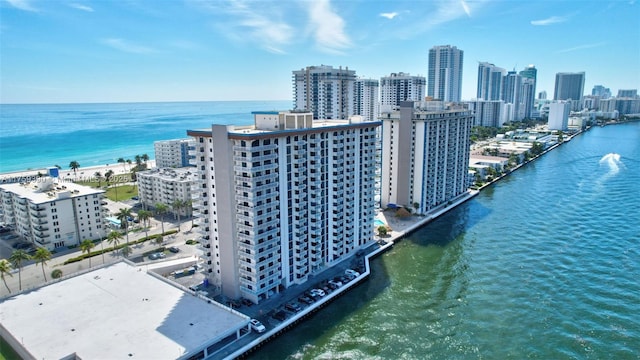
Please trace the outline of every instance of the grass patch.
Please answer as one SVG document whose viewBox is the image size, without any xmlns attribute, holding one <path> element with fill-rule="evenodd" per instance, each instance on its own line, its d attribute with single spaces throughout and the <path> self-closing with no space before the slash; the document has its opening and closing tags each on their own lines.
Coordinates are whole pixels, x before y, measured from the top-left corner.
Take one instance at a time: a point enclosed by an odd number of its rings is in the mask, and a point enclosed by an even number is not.
<svg viewBox="0 0 640 360">
<path fill-rule="evenodd" d="M 21 360 L 21 358 L 9 345 L 4 339 L 0 337 L 0 360 Z"/>
<path fill-rule="evenodd" d="M 111 187 L 107 189 L 105 194 L 107 198 L 113 201 L 117 201 L 128 200 L 135 196 L 138 196 L 138 190 L 137 186 L 133 185 L 122 185 L 115 187 Z"/>
</svg>

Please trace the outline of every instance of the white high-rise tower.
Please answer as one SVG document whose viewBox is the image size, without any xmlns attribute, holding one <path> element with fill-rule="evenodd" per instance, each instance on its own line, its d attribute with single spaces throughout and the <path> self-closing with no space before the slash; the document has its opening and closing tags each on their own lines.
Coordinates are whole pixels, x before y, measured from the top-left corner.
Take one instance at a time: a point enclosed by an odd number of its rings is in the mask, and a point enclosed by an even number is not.
<svg viewBox="0 0 640 360">
<path fill-rule="evenodd" d="M 463 67 L 463 51 L 454 46 L 446 45 L 444 46 L 435 46 L 429 50 L 428 69 L 428 80 L 427 95 L 435 99 L 446 101 L 459 102 L 461 98 Z"/>
</svg>

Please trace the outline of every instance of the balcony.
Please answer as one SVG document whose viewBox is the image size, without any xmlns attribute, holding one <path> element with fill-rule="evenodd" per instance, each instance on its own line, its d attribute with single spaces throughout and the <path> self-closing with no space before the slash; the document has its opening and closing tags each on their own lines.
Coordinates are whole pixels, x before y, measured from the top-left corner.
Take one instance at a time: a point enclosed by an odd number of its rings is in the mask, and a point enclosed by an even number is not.
<svg viewBox="0 0 640 360">
<path fill-rule="evenodd" d="M 34 217 L 39 218 L 43 218 L 47 216 L 48 215 L 37 212 L 33 212 L 30 214 Z"/>
<path fill-rule="evenodd" d="M 38 205 L 31 205 L 30 208 L 31 210 L 36 211 L 38 212 L 43 211 L 46 209 L 44 206 Z"/>
<path fill-rule="evenodd" d="M 40 232 L 49 230 L 49 228 L 44 226 L 36 226 L 33 228 L 37 231 L 41 231 Z"/>
</svg>

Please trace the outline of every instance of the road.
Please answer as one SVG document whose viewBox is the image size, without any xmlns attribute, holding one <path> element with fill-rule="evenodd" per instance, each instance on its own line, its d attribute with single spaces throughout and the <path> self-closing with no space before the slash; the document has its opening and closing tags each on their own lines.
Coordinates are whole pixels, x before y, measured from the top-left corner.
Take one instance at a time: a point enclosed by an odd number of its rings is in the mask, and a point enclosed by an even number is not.
<svg viewBox="0 0 640 360">
<path fill-rule="evenodd" d="M 163 247 L 175 246 L 182 250 L 178 253 L 168 253 L 166 260 L 186 257 L 201 256 L 200 245 L 185 245 L 186 240 L 192 239 L 197 240 L 198 233 L 190 230 L 191 221 L 182 219 L 181 231 L 173 235 L 164 237 Z M 43 266 L 47 281 L 51 281 L 51 272 L 55 269 L 62 269 L 63 277 L 89 268 L 89 259 L 64 265 L 65 260 L 76 257 L 82 254 L 78 247 L 58 253 Z M 21 271 L 22 285 L 23 290 L 32 289 L 45 284 L 42 265 L 30 261 L 25 263 Z M 111 252 L 91 257 L 91 267 L 112 263 L 121 260 L 120 253 Z M 133 253 L 128 257 L 133 258 L 159 247 L 154 241 L 148 241 L 144 243 L 132 245 Z M 18 272 L 14 268 L 12 276 L 5 276 L 7 284 L 13 293 L 19 292 L 19 279 Z M 161 233 L 162 227 L 159 219 L 152 219 L 148 233 L 149 235 Z M 177 228 L 177 221 L 167 215 L 164 222 L 164 232 Z M 129 242 L 145 237 L 145 231 L 138 231 L 129 233 Z M 4 298 L 9 294 L 4 284 L 0 284 L 0 298 Z M 105 249 L 110 246 L 106 240 L 96 244 L 95 250 L 99 250 L 103 245 Z M 0 241 L 3 255 L 7 248 L 11 250 L 11 246 L 4 241 Z M 122 238 L 122 243 L 126 242 L 126 237 Z"/>
</svg>

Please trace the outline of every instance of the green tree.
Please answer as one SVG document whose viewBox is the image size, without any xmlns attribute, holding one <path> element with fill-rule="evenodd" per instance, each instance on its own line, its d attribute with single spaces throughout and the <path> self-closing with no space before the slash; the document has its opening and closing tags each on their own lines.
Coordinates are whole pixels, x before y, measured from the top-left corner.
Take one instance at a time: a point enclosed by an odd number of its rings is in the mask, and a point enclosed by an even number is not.
<svg viewBox="0 0 640 360">
<path fill-rule="evenodd" d="M 56 269 L 51 272 L 51 277 L 55 279 L 61 278 L 63 274 L 62 270 L 58 269 Z"/>
<path fill-rule="evenodd" d="M 87 253 L 87 255 L 90 255 L 91 250 L 95 247 L 95 245 L 92 240 L 88 239 L 86 239 L 81 242 L 79 246 L 81 250 L 82 253 Z M 91 267 L 91 256 L 88 256 L 90 269 Z"/>
<path fill-rule="evenodd" d="M 80 164 L 76 161 L 71 161 L 69 165 L 69 168 L 74 171 L 74 175 L 76 175 L 77 169 L 78 169 L 80 168 Z"/>
<path fill-rule="evenodd" d="M 129 166 L 129 169 L 131 169 L 132 160 L 131 159 L 127 159 L 126 162 Z"/>
<path fill-rule="evenodd" d="M 11 295 L 11 291 L 7 284 L 5 276 L 7 275 L 11 277 L 12 277 L 11 270 L 11 265 L 9 261 L 5 259 L 1 259 L 0 262 L 0 277 L 4 283 L 5 286 Z"/>
<path fill-rule="evenodd" d="M 162 245 L 164 240 L 162 235 L 161 235 L 157 237 L 156 237 L 155 241 L 157 245 Z"/>
<path fill-rule="evenodd" d="M 141 221 L 144 227 L 145 235 L 146 238 L 148 238 L 148 233 L 149 221 L 152 216 L 151 212 L 147 210 L 139 210 L 137 216 L 139 221 Z"/>
<path fill-rule="evenodd" d="M 384 225 L 379 225 L 377 229 L 379 237 L 380 236 L 386 236 L 387 234 L 387 227 Z"/>
<path fill-rule="evenodd" d="M 128 257 L 132 252 L 133 251 L 129 245 L 128 244 L 124 246 L 123 246 L 121 250 L 122 252 L 123 257 Z"/>
<path fill-rule="evenodd" d="M 19 291 L 22 291 L 21 280 L 21 271 L 23 263 L 31 259 L 31 256 L 23 250 L 19 249 L 18 250 L 14 250 L 9 259 L 13 267 L 18 269 L 19 279 Z"/>
<path fill-rule="evenodd" d="M 141 168 L 142 162 L 142 157 L 140 155 L 136 155 L 134 159 L 135 159 L 136 164 L 136 168 Z"/>
<path fill-rule="evenodd" d="M 43 274 L 45 282 L 47 281 L 46 274 L 44 268 L 44 267 L 47 263 L 47 261 L 51 260 L 52 255 L 50 251 L 47 249 L 41 247 L 37 249 L 32 258 L 34 259 L 36 264 L 41 264 Z"/>
<path fill-rule="evenodd" d="M 162 234 L 164 234 L 164 216 L 167 212 L 168 210 L 168 206 L 162 203 L 157 202 L 154 207 L 156 215 L 160 216 L 161 220 Z"/>
<path fill-rule="evenodd" d="M 144 162 L 145 164 L 145 168 L 147 164 L 147 163 L 150 158 L 148 154 L 144 153 L 146 154 L 142 154 L 141 158 Z"/>
<path fill-rule="evenodd" d="M 122 237 L 121 233 L 117 231 L 112 231 L 108 234 L 107 238 L 107 242 L 112 245 L 117 255 L 117 247 L 119 244 Z"/>
<path fill-rule="evenodd" d="M 175 199 L 171 205 L 178 220 L 178 232 L 180 232 L 181 218 L 181 212 L 182 210 L 185 206 L 185 202 L 179 199 Z"/>
<path fill-rule="evenodd" d="M 98 187 L 101 187 L 101 185 L 102 176 L 101 172 L 98 171 L 94 173 L 94 178 L 95 176 L 98 182 Z"/>
<path fill-rule="evenodd" d="M 106 171 L 104 175 L 107 186 L 108 186 L 111 179 L 114 174 L 114 172 L 110 169 Z"/>
<path fill-rule="evenodd" d="M 123 166 L 123 168 L 126 172 L 125 159 L 121 157 L 117 159 L 117 162 L 122 164 Z"/>
<path fill-rule="evenodd" d="M 128 229 L 129 225 L 129 221 L 128 219 L 132 217 L 132 212 L 130 208 L 120 208 L 118 214 L 117 212 L 116 217 L 121 223 L 121 228 L 125 228 L 126 240 L 127 245 L 129 244 Z"/>
</svg>

